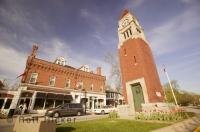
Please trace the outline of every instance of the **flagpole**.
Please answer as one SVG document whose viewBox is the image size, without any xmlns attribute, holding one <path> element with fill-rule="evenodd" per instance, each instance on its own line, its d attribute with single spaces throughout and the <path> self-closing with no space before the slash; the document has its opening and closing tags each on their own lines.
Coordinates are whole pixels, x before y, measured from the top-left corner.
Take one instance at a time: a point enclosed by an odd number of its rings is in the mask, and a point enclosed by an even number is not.
<svg viewBox="0 0 200 132">
<path fill-rule="evenodd" d="M 165 68 L 164 71 L 166 75 L 171 89 L 173 95 L 174 101 L 175 99 L 175 104 L 178 106 L 177 100 L 175 94 L 174 95 L 174 90 L 173 90 L 169 76 Z"/>
</svg>

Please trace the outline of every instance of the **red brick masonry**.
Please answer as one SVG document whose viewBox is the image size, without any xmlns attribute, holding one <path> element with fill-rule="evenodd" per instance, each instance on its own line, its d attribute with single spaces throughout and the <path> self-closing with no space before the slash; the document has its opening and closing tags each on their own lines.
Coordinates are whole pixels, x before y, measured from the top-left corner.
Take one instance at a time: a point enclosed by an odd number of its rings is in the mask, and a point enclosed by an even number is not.
<svg viewBox="0 0 200 132">
<path fill-rule="evenodd" d="M 162 102 L 164 98 L 164 96 L 161 84 L 159 78 L 156 68 L 152 53 L 149 46 L 146 42 L 141 39 L 137 38 L 139 39 L 129 39 L 123 43 L 119 50 L 120 65 L 122 76 L 123 90 L 123 94 L 125 98 L 125 99 L 127 103 L 126 85 L 125 87 L 126 82 L 144 77 L 147 88 L 147 89 L 149 100 L 150 103 L 157 102 Z M 160 97 L 159 98 L 156 94 L 156 92 L 160 92 L 162 96 Z"/>
</svg>

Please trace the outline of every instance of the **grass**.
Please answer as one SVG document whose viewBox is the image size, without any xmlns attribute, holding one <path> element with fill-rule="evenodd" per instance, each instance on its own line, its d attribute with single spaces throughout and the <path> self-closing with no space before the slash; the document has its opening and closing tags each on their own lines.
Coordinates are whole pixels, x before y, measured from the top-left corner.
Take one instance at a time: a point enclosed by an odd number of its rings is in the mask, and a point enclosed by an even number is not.
<svg viewBox="0 0 200 132">
<path fill-rule="evenodd" d="M 134 132 L 132 131 L 139 132 L 148 132 L 152 130 L 167 126 L 170 124 L 162 123 L 153 123 L 141 122 L 132 120 L 118 119 L 100 119 L 98 120 L 87 121 L 79 122 L 74 123 L 76 124 L 70 123 L 69 123 L 57 126 L 56 132 Z"/>
</svg>

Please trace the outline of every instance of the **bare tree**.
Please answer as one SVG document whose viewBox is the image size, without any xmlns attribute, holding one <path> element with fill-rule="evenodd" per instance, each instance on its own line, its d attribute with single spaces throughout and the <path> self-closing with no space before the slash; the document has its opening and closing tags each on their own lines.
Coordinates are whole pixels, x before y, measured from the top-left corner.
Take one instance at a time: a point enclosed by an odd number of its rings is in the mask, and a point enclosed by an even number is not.
<svg viewBox="0 0 200 132">
<path fill-rule="evenodd" d="M 3 90 L 1 89 L 8 90 L 17 90 L 19 86 L 20 82 L 20 80 L 18 79 L 5 79 L 2 81 L 0 81 L 0 89 Z"/>
<path fill-rule="evenodd" d="M 2 81 L 0 79 L 0 89 L 1 91 L 4 87 L 4 85 Z"/>
<path fill-rule="evenodd" d="M 109 80 L 113 80 L 113 82 L 115 86 L 117 91 L 119 91 L 121 87 L 121 77 L 119 64 L 119 60 L 117 54 L 118 53 L 114 53 L 108 52 L 105 56 L 105 62 L 107 62 L 110 66 L 110 73 Z"/>
</svg>

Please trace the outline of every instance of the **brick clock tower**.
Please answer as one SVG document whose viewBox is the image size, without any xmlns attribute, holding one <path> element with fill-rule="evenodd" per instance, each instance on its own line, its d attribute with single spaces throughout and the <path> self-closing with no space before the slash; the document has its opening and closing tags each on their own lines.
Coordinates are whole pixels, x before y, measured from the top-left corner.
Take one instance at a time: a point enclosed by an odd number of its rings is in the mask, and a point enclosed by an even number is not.
<svg viewBox="0 0 200 132">
<path fill-rule="evenodd" d="M 120 65 L 122 79 L 123 93 L 123 94 L 125 98 L 125 102 L 131 106 L 135 111 L 141 111 L 142 109 L 142 104 L 152 104 L 164 101 L 164 97 L 163 90 L 161 85 L 156 67 L 151 50 L 145 37 L 144 32 L 142 28 L 138 22 L 135 16 L 131 14 L 128 10 L 124 10 L 120 19 L 118 23 L 118 32 L 119 42 L 118 46 Z"/>
</svg>

